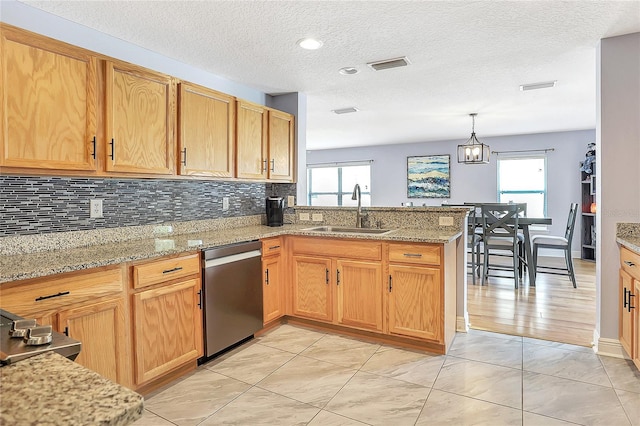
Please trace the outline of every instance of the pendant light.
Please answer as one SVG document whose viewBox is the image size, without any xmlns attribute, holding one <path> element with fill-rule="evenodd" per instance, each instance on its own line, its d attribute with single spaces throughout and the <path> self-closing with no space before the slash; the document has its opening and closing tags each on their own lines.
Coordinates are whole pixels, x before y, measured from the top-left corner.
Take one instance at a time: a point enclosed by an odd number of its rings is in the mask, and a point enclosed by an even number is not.
<svg viewBox="0 0 640 426">
<path fill-rule="evenodd" d="M 466 143 L 458 146 L 458 163 L 471 164 L 484 164 L 489 163 L 489 158 L 490 150 L 489 146 L 480 142 L 477 138 L 475 132 L 475 118 L 477 113 L 468 114 L 472 117 L 472 131 L 471 136 Z"/>
</svg>

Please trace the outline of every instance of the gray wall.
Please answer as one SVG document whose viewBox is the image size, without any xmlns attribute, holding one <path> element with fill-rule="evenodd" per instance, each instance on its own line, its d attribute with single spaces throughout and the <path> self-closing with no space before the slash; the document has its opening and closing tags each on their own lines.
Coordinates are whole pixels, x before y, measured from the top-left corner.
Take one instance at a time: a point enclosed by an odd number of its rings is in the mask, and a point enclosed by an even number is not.
<svg viewBox="0 0 640 426">
<path fill-rule="evenodd" d="M 372 206 L 399 206 L 402 202 L 413 201 L 415 205 L 439 205 L 445 201 L 452 204 L 466 202 L 495 202 L 497 198 L 497 175 L 496 156 L 492 154 L 489 165 L 466 165 L 457 163 L 457 146 L 466 140 L 455 140 L 410 144 L 390 145 L 340 149 L 307 151 L 307 164 L 339 162 L 344 161 L 372 160 Z M 548 229 L 551 234 L 563 235 L 570 203 L 575 202 L 580 203 L 580 179 L 579 162 L 584 160 L 588 142 L 595 142 L 595 130 L 583 130 L 579 131 L 484 138 L 480 133 L 480 140 L 489 145 L 492 151 L 522 150 L 554 148 L 553 152 L 547 153 L 548 205 L 548 216 L 552 217 L 553 225 Z M 407 156 L 436 155 L 449 154 L 451 159 L 451 199 L 409 199 L 406 194 L 407 178 Z M 579 255 L 580 245 L 580 233 L 576 232 L 573 244 L 574 255 Z M 580 230 L 580 216 L 575 226 Z"/>
<path fill-rule="evenodd" d="M 640 222 L 640 32 L 628 35 L 603 39 L 598 47 L 597 77 L 597 116 L 596 163 L 598 176 L 596 200 L 600 214 L 596 218 L 597 233 L 596 286 L 597 296 L 600 301 L 596 328 L 600 336 L 599 347 L 606 346 L 607 341 L 618 341 L 618 318 L 620 306 L 618 284 L 619 248 L 616 242 L 616 223 L 621 222 Z"/>
</svg>

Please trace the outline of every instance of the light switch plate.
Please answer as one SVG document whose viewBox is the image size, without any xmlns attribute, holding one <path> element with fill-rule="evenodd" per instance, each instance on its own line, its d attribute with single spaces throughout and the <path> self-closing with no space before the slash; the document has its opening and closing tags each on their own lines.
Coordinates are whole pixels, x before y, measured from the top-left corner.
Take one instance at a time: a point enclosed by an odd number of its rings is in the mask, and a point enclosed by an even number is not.
<svg viewBox="0 0 640 426">
<path fill-rule="evenodd" d="M 101 199 L 91 199 L 90 202 L 90 218 L 102 218 L 103 216 L 103 200 Z"/>
<path fill-rule="evenodd" d="M 229 210 L 229 197 L 223 197 L 222 200 L 222 210 L 224 211 Z"/>
<path fill-rule="evenodd" d="M 453 217 L 439 217 L 439 225 L 442 226 L 453 226 Z"/>
<path fill-rule="evenodd" d="M 300 213 L 299 218 L 302 221 L 306 221 L 310 220 L 310 218 L 309 213 Z"/>
<path fill-rule="evenodd" d="M 291 207 L 295 206 L 295 196 L 288 196 L 287 199 L 287 207 Z"/>
<path fill-rule="evenodd" d="M 323 216 L 322 213 L 314 213 L 312 216 L 312 221 L 317 222 L 319 222 L 323 220 Z"/>
</svg>

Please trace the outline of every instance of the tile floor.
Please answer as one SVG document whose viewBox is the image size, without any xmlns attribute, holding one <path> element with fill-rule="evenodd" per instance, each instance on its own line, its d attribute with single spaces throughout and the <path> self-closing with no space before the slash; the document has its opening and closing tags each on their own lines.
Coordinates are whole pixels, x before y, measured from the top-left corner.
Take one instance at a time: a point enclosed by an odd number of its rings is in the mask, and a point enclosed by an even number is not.
<svg viewBox="0 0 640 426">
<path fill-rule="evenodd" d="M 135 425 L 298 425 L 546 425 L 640 425 L 640 372 L 626 360 L 596 356 L 590 348 L 473 330 L 457 335 L 448 355 L 439 356 L 323 333 L 289 325 L 283 325 L 201 366 L 194 372 L 147 397 L 144 416 Z"/>
</svg>

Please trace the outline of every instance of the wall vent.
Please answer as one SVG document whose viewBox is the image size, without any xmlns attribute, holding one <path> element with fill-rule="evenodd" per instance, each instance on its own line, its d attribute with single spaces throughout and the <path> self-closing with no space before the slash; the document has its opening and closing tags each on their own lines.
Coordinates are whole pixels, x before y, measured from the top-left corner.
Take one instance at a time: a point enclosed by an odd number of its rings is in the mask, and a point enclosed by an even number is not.
<svg viewBox="0 0 640 426">
<path fill-rule="evenodd" d="M 355 107 L 349 107 L 345 108 L 332 110 L 333 113 L 338 114 L 344 114 L 358 112 L 359 110 Z"/>
<path fill-rule="evenodd" d="M 367 67 L 368 66 L 375 71 L 385 70 L 388 69 L 406 66 L 410 64 L 410 63 L 407 57 L 401 57 L 397 58 L 379 61 L 367 63 Z"/>
</svg>

